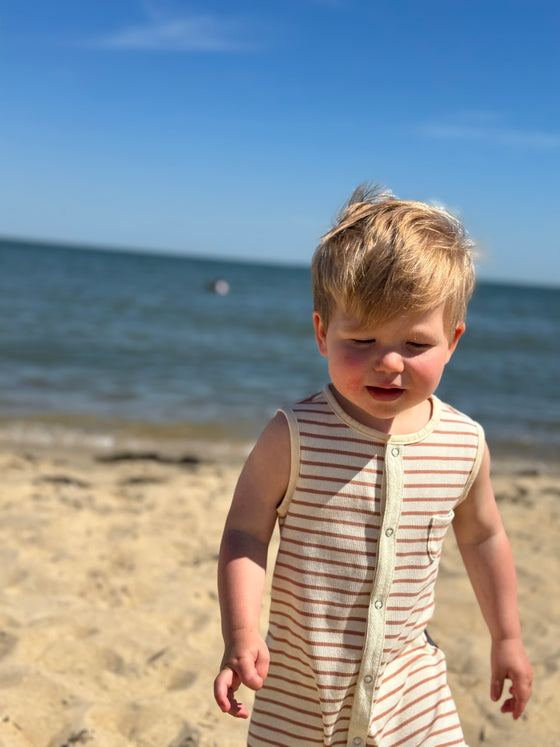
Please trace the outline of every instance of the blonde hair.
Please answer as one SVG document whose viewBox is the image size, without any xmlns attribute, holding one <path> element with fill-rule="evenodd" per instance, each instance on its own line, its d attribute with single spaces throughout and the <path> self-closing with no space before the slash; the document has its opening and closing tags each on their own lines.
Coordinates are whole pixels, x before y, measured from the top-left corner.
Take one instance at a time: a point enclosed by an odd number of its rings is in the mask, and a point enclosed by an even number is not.
<svg viewBox="0 0 560 747">
<path fill-rule="evenodd" d="M 362 185 L 356 189 L 340 213 L 336 225 L 322 239 L 315 252 L 312 262 L 312 276 L 314 307 L 326 328 L 334 310 L 339 309 L 356 315 L 365 323 L 385 323 L 405 313 L 422 313 L 433 309 L 445 302 L 444 319 L 449 336 L 465 318 L 467 305 L 474 288 L 473 245 L 460 221 L 443 209 L 419 202 L 399 200 L 390 193 L 379 188 Z"/>
</svg>

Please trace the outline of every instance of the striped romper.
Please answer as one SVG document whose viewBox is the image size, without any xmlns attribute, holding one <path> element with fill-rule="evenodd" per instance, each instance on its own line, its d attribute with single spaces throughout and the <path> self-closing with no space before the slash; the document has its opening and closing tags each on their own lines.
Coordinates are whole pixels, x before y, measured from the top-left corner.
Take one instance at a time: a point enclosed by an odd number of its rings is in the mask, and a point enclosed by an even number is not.
<svg viewBox="0 0 560 747">
<path fill-rule="evenodd" d="M 278 508 L 280 543 L 273 579 L 268 644 L 272 660 L 264 687 L 256 693 L 247 746 L 309 747 L 313 745 L 359 747 L 441 747 L 466 744 L 447 682 L 444 654 L 428 640 L 425 630 L 433 614 L 435 584 L 444 534 L 452 521 L 454 507 L 464 499 L 478 471 L 483 449 L 483 431 L 475 422 L 433 397 L 431 421 L 418 434 L 391 436 L 369 428 L 348 417 L 328 388 L 284 412 L 290 427 L 293 465 L 287 494 Z"/>
</svg>

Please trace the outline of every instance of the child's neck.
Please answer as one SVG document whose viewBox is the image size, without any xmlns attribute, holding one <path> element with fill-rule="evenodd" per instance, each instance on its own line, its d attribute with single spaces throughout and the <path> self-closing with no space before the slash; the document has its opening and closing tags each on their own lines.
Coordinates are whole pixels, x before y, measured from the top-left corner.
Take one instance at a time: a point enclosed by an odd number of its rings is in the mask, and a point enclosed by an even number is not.
<svg viewBox="0 0 560 747">
<path fill-rule="evenodd" d="M 431 399 L 427 399 L 415 407 L 403 413 L 393 420 L 390 430 L 386 432 L 392 435 L 403 435 L 416 433 L 423 429 L 429 422 L 432 416 L 433 407 Z"/>
</svg>

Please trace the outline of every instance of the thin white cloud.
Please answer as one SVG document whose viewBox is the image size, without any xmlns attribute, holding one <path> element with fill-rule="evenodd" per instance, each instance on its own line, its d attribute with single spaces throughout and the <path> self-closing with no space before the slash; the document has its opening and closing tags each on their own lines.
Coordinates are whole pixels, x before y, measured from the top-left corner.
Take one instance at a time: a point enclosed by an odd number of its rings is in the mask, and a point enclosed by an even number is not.
<svg viewBox="0 0 560 747">
<path fill-rule="evenodd" d="M 524 149 L 555 150 L 560 148 L 560 134 L 539 131 L 525 130 L 507 127 L 499 124 L 493 124 L 482 122 L 481 116 L 478 121 L 468 121 L 455 123 L 451 122 L 433 122 L 424 124 L 419 127 L 420 134 L 435 139 L 449 140 L 478 141 L 499 145 Z M 496 119 L 492 115 L 488 115 L 487 119 Z"/>
<path fill-rule="evenodd" d="M 90 45 L 99 48 L 115 50 L 182 52 L 225 52 L 254 50 L 256 46 L 243 39 L 244 28 L 239 22 L 222 19 L 208 14 L 184 16 L 177 18 L 161 18 L 152 17 L 143 24 L 129 26 L 91 40 Z"/>
</svg>

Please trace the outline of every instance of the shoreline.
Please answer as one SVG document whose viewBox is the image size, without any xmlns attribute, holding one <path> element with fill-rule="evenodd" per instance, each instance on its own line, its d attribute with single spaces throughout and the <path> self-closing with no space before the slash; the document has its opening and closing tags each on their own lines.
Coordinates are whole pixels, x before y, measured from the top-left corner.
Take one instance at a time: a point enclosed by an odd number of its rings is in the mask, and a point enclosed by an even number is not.
<svg viewBox="0 0 560 747">
<path fill-rule="evenodd" d="M 0 417 L 0 449 L 61 454 L 67 451 L 100 456 L 115 454 L 159 454 L 162 459 L 188 457 L 232 463 L 244 461 L 258 436 L 261 428 L 255 424 L 251 427 L 246 423 L 240 425 L 209 423 L 202 424 L 190 422 L 164 423 L 110 419 L 88 415 L 52 414 L 40 416 Z M 503 440 L 494 439 L 487 436 L 495 472 L 511 471 L 512 475 L 522 472 L 560 474 L 560 463 L 558 459 L 558 448 L 555 442 Z M 262 427 L 267 423 L 263 418 Z"/>
<path fill-rule="evenodd" d="M 179 454 L 160 442 L 155 455 L 143 452 L 120 454 L 76 447 L 34 447 L 0 443 L 1 486 L 0 565 L 0 745 L 8 747 L 50 747 L 69 743 L 115 747 L 184 747 L 244 747 L 247 723 L 222 715 L 213 702 L 212 687 L 222 650 L 215 576 L 220 535 L 243 457 L 232 450 L 227 459 L 184 448 Z M 525 641 L 535 670 L 535 691 L 525 716 L 516 723 L 489 699 L 489 639 L 450 532 L 446 540 L 437 589 L 437 607 L 430 633 L 446 653 L 451 687 L 469 746 L 520 747 L 529 743 L 560 747 L 554 705 L 560 684 L 560 651 L 557 644 L 560 568 L 556 535 L 560 511 L 560 488 L 557 465 L 495 460 L 493 467 L 495 491 L 516 557 Z M 252 694 L 245 691 L 241 697 L 250 705 Z"/>
</svg>

